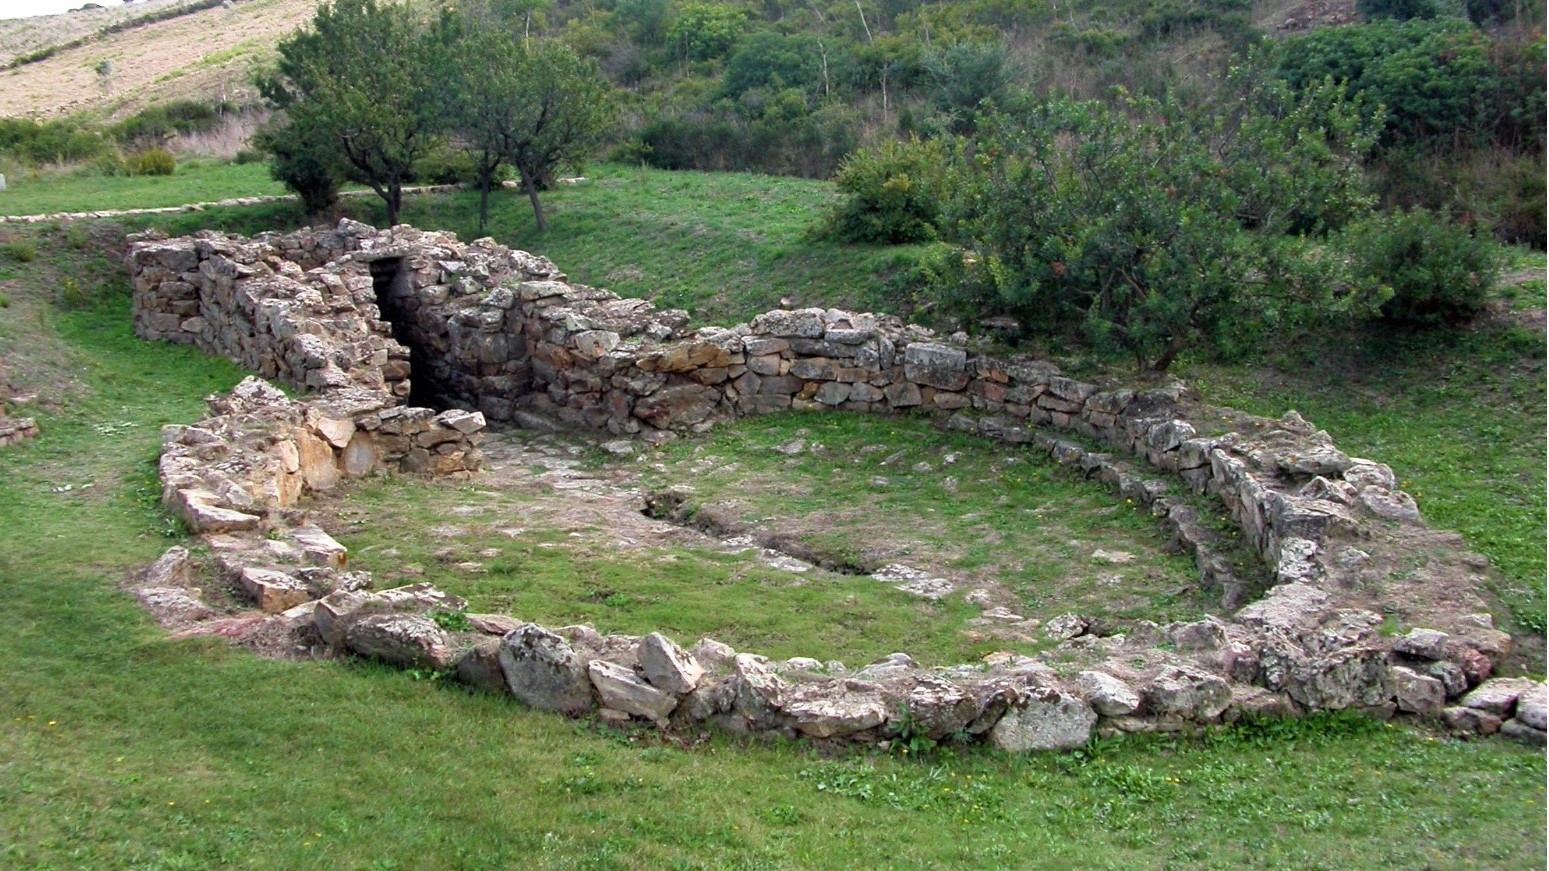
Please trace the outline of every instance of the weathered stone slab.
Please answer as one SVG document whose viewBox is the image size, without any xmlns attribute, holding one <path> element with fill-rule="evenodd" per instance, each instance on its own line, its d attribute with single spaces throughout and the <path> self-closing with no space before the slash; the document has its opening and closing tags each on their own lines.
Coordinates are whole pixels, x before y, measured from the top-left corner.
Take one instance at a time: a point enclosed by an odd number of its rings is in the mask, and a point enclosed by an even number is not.
<svg viewBox="0 0 1549 871">
<path fill-rule="evenodd" d="M 499 655 L 499 661 L 508 686 L 514 696 L 533 708 L 569 714 L 582 714 L 594 709 L 592 684 L 586 666 L 562 637 L 535 624 L 526 624 L 502 638 Z"/>
<path fill-rule="evenodd" d="M 638 646 L 637 654 L 644 677 L 652 685 L 666 692 L 683 695 L 693 691 L 704 674 L 704 669 L 693 657 L 672 641 L 659 633 L 652 633 L 643 637 Z"/>
<path fill-rule="evenodd" d="M 1005 712 L 989 733 L 990 742 L 1002 751 L 1017 753 L 1045 750 L 1066 750 L 1081 747 L 1089 741 L 1098 718 L 1096 712 L 1080 699 L 1051 688 L 1034 688 L 1026 691 L 1022 698 Z"/>
<path fill-rule="evenodd" d="M 629 669 L 615 663 L 602 660 L 593 660 L 587 665 L 588 676 L 597 693 L 603 708 L 659 722 L 666 720 L 678 703 L 676 695 L 651 686 Z"/>
</svg>

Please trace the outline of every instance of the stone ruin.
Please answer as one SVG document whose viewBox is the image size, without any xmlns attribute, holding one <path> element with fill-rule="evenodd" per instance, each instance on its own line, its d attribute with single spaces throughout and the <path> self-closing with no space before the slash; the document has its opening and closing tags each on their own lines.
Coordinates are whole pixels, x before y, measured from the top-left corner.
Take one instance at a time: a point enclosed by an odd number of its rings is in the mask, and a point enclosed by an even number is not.
<svg viewBox="0 0 1549 871">
<path fill-rule="evenodd" d="M 20 418 L 8 416 L 8 409 L 14 398 L 4 366 L 0 364 L 0 449 L 38 435 L 40 430 L 34 418 Z"/>
<path fill-rule="evenodd" d="M 383 232 L 347 219 L 336 227 L 246 239 L 207 232 L 183 239 L 139 238 L 129 250 L 139 336 L 196 345 L 306 394 L 298 401 L 258 377 L 210 400 L 205 421 L 163 430 L 163 500 L 213 552 L 218 584 L 242 591 L 263 615 L 225 617 L 195 588 L 189 551 L 175 547 L 134 582 L 135 593 L 167 624 L 258 641 L 279 638 L 322 654 L 349 653 L 442 672 L 541 709 L 679 727 L 712 724 L 736 734 L 781 733 L 825 740 L 872 741 L 906 728 L 932 738 L 982 736 L 1006 751 L 1078 747 L 1094 734 L 1195 730 L 1244 717 L 1342 710 L 1439 720 L 1456 733 L 1499 733 L 1543 744 L 1547 719 L 1545 685 L 1495 674 L 1510 658 L 1512 637 L 1495 629 L 1483 598 L 1488 560 L 1467 552 L 1460 537 L 1429 529 L 1387 465 L 1349 456 L 1294 412 L 1277 421 L 1203 405 L 1184 387 L 1106 389 L 1067 378 L 1046 361 L 997 359 L 892 317 L 816 308 L 769 312 L 732 328 L 692 327 L 686 314 L 568 282 L 549 260 L 495 244 L 399 226 Z M 382 470 L 467 477 L 477 473 L 485 420 L 534 425 L 554 418 L 580 430 L 656 443 L 739 417 L 792 410 L 888 413 L 922 409 L 940 414 L 946 426 L 1033 448 L 1151 509 L 1180 548 L 1195 555 L 1204 586 L 1218 590 L 1233 616 L 1159 626 L 1142 620 L 1108 631 L 1074 614 L 1057 619 L 1064 641 L 1041 658 L 1000 653 L 973 665 L 924 669 L 902 653 L 857 669 L 804 657 L 776 663 L 705 638 L 686 651 L 664 636 L 601 635 L 588 625 L 550 629 L 503 615 L 463 614 L 467 604 L 426 584 L 373 592 L 368 573 L 348 571 L 346 550 L 297 508 L 304 494 L 329 492 L 340 480 Z M 1190 497 L 1217 499 L 1266 566 L 1268 590 L 1255 602 L 1251 580 L 1238 579 Z M 1385 635 L 1384 623 L 1413 628 Z"/>
</svg>

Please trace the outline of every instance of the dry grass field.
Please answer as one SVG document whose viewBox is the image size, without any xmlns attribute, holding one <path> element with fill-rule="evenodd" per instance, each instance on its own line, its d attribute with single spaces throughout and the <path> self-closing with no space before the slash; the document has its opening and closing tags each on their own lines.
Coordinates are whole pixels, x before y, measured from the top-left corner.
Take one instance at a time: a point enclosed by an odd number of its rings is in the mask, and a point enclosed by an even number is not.
<svg viewBox="0 0 1549 871">
<path fill-rule="evenodd" d="M 0 74 L 0 116 L 48 118 L 81 113 L 103 120 L 117 120 L 152 104 L 180 98 L 256 102 L 257 95 L 252 83 L 254 65 L 270 56 L 279 40 L 312 18 L 316 0 L 246 0 L 227 7 L 217 7 L 115 33 Z M 80 37 L 73 29 L 95 30 L 113 22 L 105 17 L 93 27 L 76 22 L 98 11 L 7 22 L 0 32 L 0 44 L 9 56 Z M 96 71 L 103 60 L 111 65 L 111 74 L 105 78 Z M 57 27 L 58 39 L 44 36 Z M 176 2 L 162 0 L 162 6 L 176 6 Z M 143 11 L 155 11 L 148 3 Z"/>
</svg>

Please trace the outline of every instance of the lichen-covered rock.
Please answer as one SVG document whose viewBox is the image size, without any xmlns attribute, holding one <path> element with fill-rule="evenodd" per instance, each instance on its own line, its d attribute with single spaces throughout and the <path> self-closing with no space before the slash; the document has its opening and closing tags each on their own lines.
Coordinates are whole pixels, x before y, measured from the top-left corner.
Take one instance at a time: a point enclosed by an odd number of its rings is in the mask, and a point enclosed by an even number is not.
<svg viewBox="0 0 1549 871">
<path fill-rule="evenodd" d="M 1531 689 L 1524 691 L 1518 698 L 1514 718 L 1524 725 L 1541 731 L 1549 728 L 1549 691 L 1543 683 L 1538 683 Z"/>
<path fill-rule="evenodd" d="M 781 706 L 782 711 L 790 720 L 792 726 L 802 733 L 815 738 L 844 737 L 881 726 L 887 717 L 887 710 L 879 696 L 873 693 L 857 693 L 849 690 L 842 684 L 827 683 L 816 685 L 801 685 L 790 688 Z"/>
<path fill-rule="evenodd" d="M 733 711 L 744 718 L 750 731 L 766 731 L 783 722 L 781 712 L 789 685 L 771 669 L 763 658 L 747 654 L 739 654 L 734 659 L 733 694 Z"/>
<path fill-rule="evenodd" d="M 1343 710 L 1349 708 L 1369 708 L 1391 703 L 1394 696 L 1391 670 L 1388 664 L 1386 652 L 1374 647 L 1356 647 L 1339 650 L 1310 660 L 1295 670 L 1289 685 L 1290 696 L 1309 710 Z"/>
<path fill-rule="evenodd" d="M 1221 677 L 1191 666 L 1169 665 L 1163 667 L 1140 688 L 1145 713 L 1161 716 L 1174 716 L 1207 723 L 1217 718 L 1232 702 L 1231 686 Z"/>
<path fill-rule="evenodd" d="M 1446 658 L 1450 636 L 1446 633 L 1431 629 L 1416 628 L 1394 641 L 1393 646 L 1394 652 L 1419 659 L 1438 661 Z"/>
<path fill-rule="evenodd" d="M 503 695 L 509 691 L 499 662 L 500 638 L 486 636 L 475 641 L 458 657 L 455 665 L 457 681 L 481 691 Z"/>
<path fill-rule="evenodd" d="M 682 695 L 692 692 L 705 671 L 694 658 L 672 641 L 659 633 L 652 633 L 643 637 L 638 644 L 637 655 L 643 675 L 650 684 L 666 692 Z"/>
<path fill-rule="evenodd" d="M 1532 746 L 1544 747 L 1549 740 L 1549 735 L 1542 729 L 1533 727 L 1517 719 L 1512 719 L 1502 724 L 1498 732 L 1502 737 Z"/>
<path fill-rule="evenodd" d="M 1086 703 L 1075 697 L 1049 687 L 1028 688 L 989 731 L 989 741 L 1003 751 L 1017 753 L 1044 750 L 1065 750 L 1080 747 L 1089 741 L 1098 719 L 1096 712 Z"/>
<path fill-rule="evenodd" d="M 737 652 L 730 646 L 711 638 L 702 638 L 687 652 L 695 661 L 707 669 L 722 672 L 728 672 L 733 668 Z"/>
<path fill-rule="evenodd" d="M 402 667 L 441 671 L 455 664 L 456 652 L 447 633 L 426 616 L 414 614 L 379 614 L 364 617 L 351 623 L 344 635 L 345 648 L 358 655 L 381 660 Z"/>
<path fill-rule="evenodd" d="M 592 685 L 586 666 L 562 637 L 535 624 L 525 624 L 500 640 L 499 662 L 508 687 L 515 697 L 533 708 L 569 714 L 583 714 L 594 708 Z"/>
<path fill-rule="evenodd" d="M 276 570 L 250 567 L 242 570 L 239 581 L 242 588 L 262 610 L 268 613 L 278 613 L 313 599 L 312 595 L 305 582 L 290 574 Z"/>
<path fill-rule="evenodd" d="M 1503 722 L 1502 718 L 1485 711 L 1459 706 L 1443 708 L 1441 715 L 1443 722 L 1451 731 L 1463 734 L 1491 735 L 1500 730 Z"/>
</svg>

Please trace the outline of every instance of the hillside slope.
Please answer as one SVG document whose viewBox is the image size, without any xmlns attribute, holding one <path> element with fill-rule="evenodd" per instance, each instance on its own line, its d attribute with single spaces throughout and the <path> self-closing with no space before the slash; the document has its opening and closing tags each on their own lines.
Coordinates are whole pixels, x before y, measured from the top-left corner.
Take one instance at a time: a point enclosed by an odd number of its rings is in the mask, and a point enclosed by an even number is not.
<svg viewBox="0 0 1549 871">
<path fill-rule="evenodd" d="M 277 41 L 310 19 L 316 7 L 316 0 L 249 0 L 227 7 L 217 7 L 109 35 L 79 47 L 62 50 L 53 56 L 0 74 L 0 116 L 47 118 L 82 112 L 106 121 L 122 118 L 151 104 L 184 97 L 249 102 L 257 99 L 251 83 L 253 65 L 272 54 Z M 111 64 L 112 73 L 106 80 L 96 72 L 102 60 Z"/>
<path fill-rule="evenodd" d="M 104 5 L 96 9 L 80 9 L 66 13 L 0 20 L 0 66 L 7 65 L 19 57 L 89 36 L 111 26 L 122 26 L 127 22 L 166 12 L 194 2 L 194 0 L 142 0 L 132 4 Z"/>
</svg>

